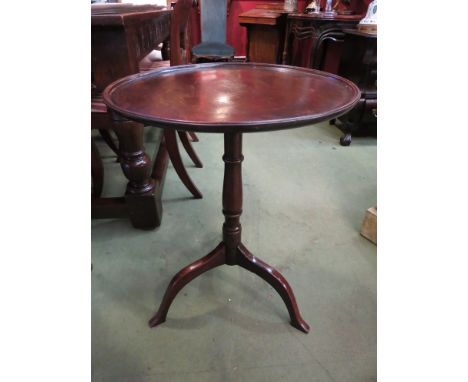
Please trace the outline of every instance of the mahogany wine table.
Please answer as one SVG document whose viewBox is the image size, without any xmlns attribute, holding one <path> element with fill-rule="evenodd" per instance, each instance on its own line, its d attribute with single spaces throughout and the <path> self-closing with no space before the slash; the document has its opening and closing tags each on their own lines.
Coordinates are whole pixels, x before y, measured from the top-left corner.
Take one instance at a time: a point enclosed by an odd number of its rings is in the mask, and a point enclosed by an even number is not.
<svg viewBox="0 0 468 382">
<path fill-rule="evenodd" d="M 241 241 L 242 186 L 241 165 L 243 160 L 242 149 L 242 133 L 271 131 L 303 126 L 338 117 L 352 109 L 361 97 L 358 87 L 348 80 L 335 75 L 311 69 L 268 64 L 222 63 L 205 64 L 180 66 L 126 77 L 108 86 L 103 93 L 104 101 L 114 113 L 114 118 L 130 119 L 148 124 L 188 131 L 224 134 L 224 152 L 223 160 L 225 164 L 222 203 L 225 220 L 222 230 L 224 239 L 210 253 L 179 271 L 170 282 L 158 311 L 149 322 L 151 328 L 164 322 L 170 306 L 177 293 L 189 282 L 204 272 L 221 265 L 238 265 L 256 274 L 267 282 L 279 293 L 288 309 L 292 326 L 307 333 L 310 327 L 301 316 L 292 289 L 284 277 L 275 269 L 250 253 Z"/>
</svg>

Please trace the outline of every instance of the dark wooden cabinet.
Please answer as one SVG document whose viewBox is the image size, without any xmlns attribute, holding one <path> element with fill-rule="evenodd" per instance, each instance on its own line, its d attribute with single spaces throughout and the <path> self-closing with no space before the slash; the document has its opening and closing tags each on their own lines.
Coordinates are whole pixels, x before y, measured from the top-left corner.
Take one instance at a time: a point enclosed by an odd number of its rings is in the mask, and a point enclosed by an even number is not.
<svg viewBox="0 0 468 382">
<path fill-rule="evenodd" d="M 352 28 L 362 19 L 363 15 L 339 15 L 334 18 L 327 18 L 322 15 L 293 13 L 287 15 L 286 35 L 283 52 L 283 64 L 312 68 L 327 71 L 333 73 L 337 72 L 341 54 L 343 40 L 345 35 L 343 29 Z"/>
<path fill-rule="evenodd" d="M 341 58 L 338 74 L 353 81 L 361 89 L 361 98 L 358 104 L 348 113 L 338 119 L 339 123 L 338 126 L 343 130 L 344 135 L 340 140 L 341 145 L 348 146 L 351 142 L 351 137 L 353 133 L 363 129 L 370 130 L 376 129 L 377 125 L 377 36 L 356 30 L 344 30 L 345 36 L 344 43 L 344 47 Z"/>
</svg>

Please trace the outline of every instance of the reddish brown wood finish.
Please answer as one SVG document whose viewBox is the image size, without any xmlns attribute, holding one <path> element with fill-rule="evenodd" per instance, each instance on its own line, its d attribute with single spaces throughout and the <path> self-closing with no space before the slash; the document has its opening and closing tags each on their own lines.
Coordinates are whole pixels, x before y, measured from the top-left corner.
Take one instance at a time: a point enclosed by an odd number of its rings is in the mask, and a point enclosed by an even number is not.
<svg viewBox="0 0 468 382">
<path fill-rule="evenodd" d="M 223 157 L 225 168 L 223 190 L 223 212 L 225 219 L 223 226 L 223 241 L 209 254 L 184 268 L 173 277 L 166 291 L 157 313 L 148 321 L 151 328 L 165 321 L 170 305 L 180 290 L 188 283 L 203 273 L 218 266 L 225 264 L 230 265 L 238 265 L 256 274 L 272 286 L 282 298 L 288 310 L 292 326 L 306 333 L 309 331 L 309 326 L 303 319 L 300 314 L 293 291 L 284 277 L 274 268 L 252 255 L 241 242 L 241 232 L 240 217 L 242 213 L 242 187 L 241 164 L 243 160 L 242 149 L 242 133 L 225 133 L 225 153 Z"/>
<path fill-rule="evenodd" d="M 259 62 L 277 64 L 281 63 L 283 54 L 285 29 L 287 13 L 284 9 L 284 4 L 266 4 L 262 7 L 259 5 L 255 8 L 239 15 L 239 24 L 247 29 L 247 48 L 246 46 L 247 61 L 252 62 Z"/>
<path fill-rule="evenodd" d="M 191 138 L 192 141 L 194 142 L 198 142 L 199 140 L 197 136 L 194 132 L 189 132 L 189 134 Z"/>
<path fill-rule="evenodd" d="M 161 323 L 165 322 L 168 311 L 172 302 L 180 290 L 191 281 L 203 273 L 218 266 L 225 264 L 224 255 L 224 244 L 220 243 L 216 248 L 207 255 L 184 268 L 175 275 L 171 281 L 166 291 L 157 313 L 149 320 L 149 325 L 153 327 Z"/>
<path fill-rule="evenodd" d="M 331 74 L 310 69 L 266 64 L 230 63 L 209 63 L 174 67 L 127 77 L 115 82 L 106 88 L 104 95 L 105 102 L 112 109 L 129 118 L 146 123 L 188 131 L 213 132 L 249 132 L 285 129 L 310 124 L 337 117 L 350 109 L 359 100 L 360 90 L 350 81 Z"/>
<path fill-rule="evenodd" d="M 193 5 L 193 0 L 179 0 L 175 6 L 171 21 L 170 56 L 170 66 L 177 66 L 186 63 L 187 55 L 191 48 L 186 44 L 188 39 L 185 38 L 187 32 L 189 16 Z M 165 129 L 164 133 L 166 146 L 172 163 L 176 172 L 183 183 L 195 198 L 202 198 L 202 195 L 189 176 L 183 164 L 178 145 L 175 131 Z M 188 154 L 196 166 L 200 168 L 204 166 L 196 154 L 188 139 L 188 133 L 184 131 L 178 131 L 178 135 L 182 142 Z M 185 57 L 181 55 L 181 46 L 184 45 Z"/>
<path fill-rule="evenodd" d="M 170 129 L 224 133 L 224 153 L 223 160 L 225 164 L 222 202 L 225 221 L 222 228 L 223 240 L 212 252 L 184 268 L 172 278 L 157 312 L 148 323 L 153 327 L 165 321 L 170 306 L 177 294 L 186 284 L 206 271 L 223 264 L 238 265 L 256 274 L 270 284 L 282 298 L 289 312 L 292 326 L 306 333 L 310 328 L 301 316 L 292 289 L 284 277 L 275 269 L 251 254 L 241 242 L 242 186 L 242 132 L 266 131 L 296 127 L 336 117 L 350 110 L 359 99 L 360 93 L 356 85 L 340 77 L 313 70 L 263 64 L 216 63 L 177 67 L 146 74 L 128 77 L 109 86 L 104 93 L 105 103 L 118 114 L 151 124 L 162 125 Z M 294 97 L 284 96 L 290 88 L 294 89 Z M 181 92 L 183 86 L 187 91 Z"/>
<path fill-rule="evenodd" d="M 190 58 L 190 46 L 186 43 L 188 42 L 187 35 L 189 27 L 189 17 L 193 4 L 193 0 L 178 0 L 174 10 L 171 25 L 170 54 L 170 66 L 176 66 L 186 64 Z M 176 171 L 183 183 L 196 198 L 201 198 L 202 195 L 194 184 L 184 168 L 177 145 L 177 141 L 175 138 L 175 133 L 168 131 L 164 135 L 170 135 L 168 147 L 170 151 L 170 157 Z M 195 152 L 188 138 L 188 133 L 184 131 L 178 131 L 178 135 L 186 151 L 192 160 L 196 167 L 201 168 L 203 167 L 202 163 Z M 182 44 L 184 48 L 184 57 L 181 53 Z"/>
<path fill-rule="evenodd" d="M 120 165 L 125 176 L 129 181 L 126 188 L 125 199 L 132 223 L 135 228 L 145 229 L 154 228 L 160 224 L 161 211 L 160 206 L 160 202 L 156 199 L 157 193 L 155 180 L 151 178 L 152 165 L 150 157 L 145 153 L 143 143 L 143 125 L 132 121 L 122 120 L 114 120 L 113 129 L 119 139 L 120 159 Z"/>
<path fill-rule="evenodd" d="M 91 6 L 91 45 L 92 71 L 96 88 L 99 93 L 111 82 L 130 74 L 139 72 L 139 62 L 160 43 L 169 38 L 171 11 L 162 8 L 149 5 L 139 6 L 127 4 L 113 4 L 104 4 L 100 6 L 96 5 Z"/>
<path fill-rule="evenodd" d="M 188 155 L 189 155 L 193 162 L 196 167 L 200 168 L 204 167 L 193 148 L 188 137 L 188 133 L 186 132 L 178 131 L 178 134 L 181 141 Z"/>
<path fill-rule="evenodd" d="M 167 48 L 167 44 L 165 43 L 161 52 L 162 56 L 162 61 L 154 51 L 143 58 L 139 64 L 139 71 L 144 72 L 150 70 L 159 69 L 165 67 L 179 65 L 190 62 L 187 57 L 190 53 L 190 44 L 189 39 L 190 29 L 189 18 L 190 12 L 193 7 L 194 0 L 180 0 L 176 3 L 173 3 L 174 11 L 172 12 L 171 19 L 169 50 L 168 58 L 165 58 L 165 48 Z M 184 51 L 183 55 L 180 53 L 182 48 Z"/>
<path fill-rule="evenodd" d="M 274 268 L 253 255 L 248 250 L 242 243 L 238 245 L 237 256 L 238 265 L 256 274 L 263 279 L 274 288 L 281 297 L 287 308 L 290 316 L 292 326 L 305 333 L 309 333 L 309 325 L 304 320 L 301 315 L 292 289 L 284 276 Z"/>
<path fill-rule="evenodd" d="M 94 96 L 92 102 L 91 124 L 93 129 L 113 129 L 119 140 L 119 149 L 109 141 L 111 148 L 121 156 L 122 171 L 129 181 L 125 196 L 118 198 L 92 198 L 92 218 L 119 218 L 128 217 L 135 228 L 150 229 L 161 225 L 162 209 L 160 198 L 161 193 L 159 180 L 150 179 L 151 166 L 149 157 L 144 153 L 142 124 L 119 120 L 115 123 L 111 120 L 106 108 L 100 99 L 99 94 L 109 83 L 126 75 L 138 72 L 139 61 L 160 43 L 167 39 L 169 34 L 171 11 L 150 5 L 138 6 L 127 4 L 105 4 L 91 6 L 91 21 L 92 85 Z M 167 161 L 158 165 L 161 170 L 163 164 L 167 167 Z"/>
<path fill-rule="evenodd" d="M 177 139 L 175 131 L 171 129 L 164 129 L 164 135 L 167 148 L 171 162 L 172 163 L 177 174 L 183 183 L 196 199 L 202 198 L 202 194 L 194 184 L 186 171 L 181 158 L 177 143 Z"/>
</svg>

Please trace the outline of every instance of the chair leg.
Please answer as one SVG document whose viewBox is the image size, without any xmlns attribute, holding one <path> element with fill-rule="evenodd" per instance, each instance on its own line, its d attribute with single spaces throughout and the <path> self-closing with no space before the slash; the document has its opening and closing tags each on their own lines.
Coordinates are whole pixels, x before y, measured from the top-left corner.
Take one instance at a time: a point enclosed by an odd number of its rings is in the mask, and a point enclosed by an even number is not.
<svg viewBox="0 0 468 382">
<path fill-rule="evenodd" d="M 93 139 L 91 139 L 91 166 L 92 188 L 92 197 L 100 197 L 102 192 L 103 184 L 103 163 L 96 145 Z"/>
<path fill-rule="evenodd" d="M 167 147 L 165 141 L 164 134 L 161 138 L 160 146 L 156 148 L 154 158 L 152 171 L 151 178 L 157 180 L 161 180 L 165 173 L 165 168 L 168 158 L 168 154 Z"/>
<path fill-rule="evenodd" d="M 178 134 L 181 141 L 187 153 L 192 160 L 195 166 L 199 168 L 202 168 L 203 166 L 202 162 L 200 160 L 194 150 L 188 138 L 188 133 L 183 131 L 178 131 Z"/>
<path fill-rule="evenodd" d="M 99 129 L 99 132 L 101 136 L 106 143 L 113 152 L 119 157 L 119 150 L 114 141 L 111 135 L 109 130 L 103 129 Z"/>
<path fill-rule="evenodd" d="M 188 134 L 190 135 L 192 142 L 198 142 L 199 140 L 199 139 L 195 133 L 193 132 L 189 132 Z"/>
<path fill-rule="evenodd" d="M 174 129 L 164 128 L 164 134 L 166 145 L 167 150 L 171 161 L 177 174 L 183 183 L 196 199 L 202 198 L 202 194 L 200 192 L 194 184 L 186 171 L 182 161 L 178 147 L 176 134 Z"/>
</svg>

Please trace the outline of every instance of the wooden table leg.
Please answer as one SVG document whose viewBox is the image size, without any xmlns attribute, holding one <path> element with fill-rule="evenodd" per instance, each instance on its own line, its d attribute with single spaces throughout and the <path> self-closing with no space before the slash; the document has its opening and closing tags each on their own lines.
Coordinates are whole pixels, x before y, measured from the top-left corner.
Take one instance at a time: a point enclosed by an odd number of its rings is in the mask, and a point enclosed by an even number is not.
<svg viewBox="0 0 468 382">
<path fill-rule="evenodd" d="M 309 326 L 301 317 L 293 291 L 286 280 L 277 270 L 251 254 L 241 241 L 241 230 L 240 217 L 242 213 L 242 184 L 241 165 L 243 160 L 242 149 L 242 133 L 224 133 L 225 151 L 223 158 L 225 165 L 223 188 L 223 212 L 225 219 L 223 226 L 223 241 L 209 254 L 187 266 L 177 273 L 171 281 L 166 291 L 158 311 L 149 321 L 149 325 L 153 327 L 165 321 L 168 310 L 177 293 L 188 283 L 203 273 L 222 264 L 233 265 L 238 265 L 256 274 L 270 284 L 282 298 L 289 312 L 292 326 L 305 333 L 309 332 Z"/>
<path fill-rule="evenodd" d="M 301 331 L 308 333 L 309 331 L 309 326 L 301 317 L 293 291 L 286 279 L 275 269 L 250 253 L 248 249 L 241 243 L 238 248 L 238 265 L 254 273 L 263 279 L 274 288 L 281 297 L 287 308 L 291 319 L 291 325 Z"/>
<path fill-rule="evenodd" d="M 144 150 L 143 141 L 143 125 L 138 123 L 125 120 L 114 121 L 114 130 L 119 140 L 119 147 L 121 167 L 125 176 L 129 180 L 126 191 L 125 200 L 132 224 L 136 228 L 147 229 L 151 229 L 160 225 L 161 217 L 161 211 L 156 200 L 155 183 L 150 176 L 152 168 L 151 160 Z"/>
<path fill-rule="evenodd" d="M 177 294 L 183 287 L 198 276 L 209 270 L 221 265 L 225 264 L 224 248 L 224 244 L 220 243 L 214 250 L 204 257 L 192 263 L 184 268 L 175 275 L 168 286 L 160 306 L 157 313 L 153 316 L 149 322 L 150 327 L 153 327 L 165 321 L 170 306 Z"/>
</svg>

